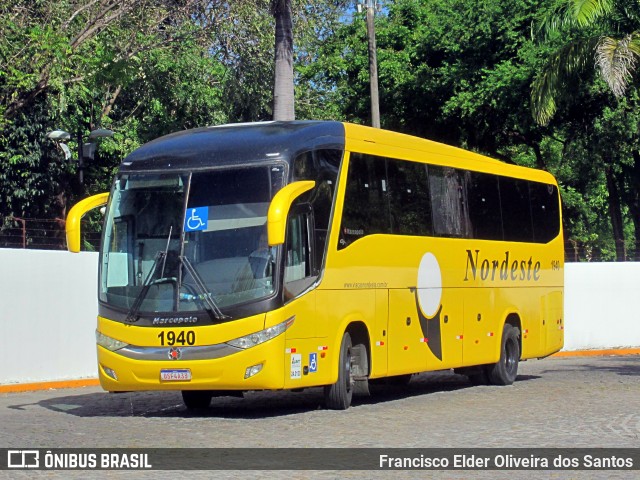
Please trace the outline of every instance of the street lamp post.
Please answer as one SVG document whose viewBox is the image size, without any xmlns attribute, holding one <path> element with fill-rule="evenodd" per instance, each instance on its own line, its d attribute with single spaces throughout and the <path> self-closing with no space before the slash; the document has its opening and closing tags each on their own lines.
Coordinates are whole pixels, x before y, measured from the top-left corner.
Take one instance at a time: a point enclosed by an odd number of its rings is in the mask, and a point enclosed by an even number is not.
<svg viewBox="0 0 640 480">
<path fill-rule="evenodd" d="M 358 0 L 358 13 L 365 9 L 366 11 L 366 19 L 368 42 L 369 65 L 370 81 L 371 113 L 371 122 L 373 127 L 380 128 L 379 98 L 378 93 L 378 81 L 377 60 L 374 17 L 375 17 L 375 11 L 380 9 L 380 4 L 374 0 Z"/>
<path fill-rule="evenodd" d="M 107 129 L 95 129 L 90 132 L 86 142 L 84 142 L 82 134 L 79 130 L 76 137 L 78 146 L 77 150 L 78 174 L 78 179 L 81 186 L 84 181 L 84 173 L 85 159 L 90 160 L 94 160 L 97 139 L 113 136 L 114 132 Z M 69 133 L 63 130 L 54 130 L 46 134 L 46 137 L 54 141 L 63 151 L 65 155 L 65 160 L 71 159 L 71 152 L 65 141 L 67 141 L 72 137 Z"/>
</svg>

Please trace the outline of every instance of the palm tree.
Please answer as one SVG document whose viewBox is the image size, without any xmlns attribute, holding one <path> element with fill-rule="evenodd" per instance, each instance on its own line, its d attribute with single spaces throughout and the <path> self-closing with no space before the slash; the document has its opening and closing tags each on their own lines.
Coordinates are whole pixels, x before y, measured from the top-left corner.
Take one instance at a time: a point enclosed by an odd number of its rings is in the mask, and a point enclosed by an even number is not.
<svg viewBox="0 0 640 480">
<path fill-rule="evenodd" d="M 615 0 L 558 0 L 557 6 L 547 18 L 543 25 L 543 29 L 549 37 L 559 34 L 567 28 L 572 28 L 587 34 L 567 43 L 551 55 L 542 71 L 536 77 L 532 85 L 531 100 L 534 117 L 539 124 L 547 124 L 556 111 L 556 99 L 565 93 L 570 79 L 591 64 L 595 64 L 596 69 L 608 85 L 612 93 L 618 97 L 624 95 L 629 81 L 636 68 L 637 60 L 640 56 L 640 32 L 636 30 L 620 34 L 621 28 L 625 28 L 616 14 L 624 9 L 626 5 L 617 10 Z M 616 36 L 602 34 L 596 35 L 591 32 L 617 32 Z"/>
<path fill-rule="evenodd" d="M 292 25 L 291 0 L 271 0 L 271 11 L 275 19 L 276 24 L 275 37 L 275 67 L 274 90 L 273 120 L 295 120 L 294 101 L 293 60 L 293 40 Z"/>
<path fill-rule="evenodd" d="M 556 111 L 556 98 L 563 96 L 569 89 L 569 81 L 577 74 L 592 65 L 607 84 L 611 92 L 617 97 L 623 96 L 635 71 L 640 53 L 640 33 L 638 29 L 638 7 L 627 2 L 612 0 L 556 0 L 556 6 L 543 24 L 543 29 L 550 38 L 567 32 L 572 33 L 574 39 L 566 43 L 551 55 L 543 69 L 533 81 L 531 93 L 531 101 L 534 119 L 541 124 L 547 124 Z M 594 152 L 594 156 L 598 156 L 603 165 L 607 188 L 609 211 L 618 261 L 626 260 L 621 202 L 622 182 L 617 178 L 612 151 Z M 634 216 L 634 223 L 640 225 L 640 221 Z"/>
</svg>

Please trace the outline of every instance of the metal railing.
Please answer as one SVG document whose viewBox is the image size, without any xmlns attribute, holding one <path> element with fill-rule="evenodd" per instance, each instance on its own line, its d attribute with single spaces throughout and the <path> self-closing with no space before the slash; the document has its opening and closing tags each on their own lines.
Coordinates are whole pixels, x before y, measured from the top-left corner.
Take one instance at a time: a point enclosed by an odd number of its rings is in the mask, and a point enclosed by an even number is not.
<svg viewBox="0 0 640 480">
<path fill-rule="evenodd" d="M 8 216 L 0 219 L 0 248 L 17 248 L 63 250 L 67 248 L 65 233 L 65 221 L 61 219 L 39 219 Z M 592 262 L 615 261 L 615 249 L 612 244 L 608 251 L 603 251 L 590 244 L 567 238 L 565 242 L 565 262 Z M 100 223 L 83 222 L 83 250 L 99 250 L 100 244 Z M 640 255 L 623 245 L 626 261 L 640 261 Z"/>
<path fill-rule="evenodd" d="M 42 219 L 7 216 L 0 218 L 0 248 L 42 249 L 47 250 L 66 250 L 65 219 Z M 83 225 L 83 249 L 92 250 L 98 250 L 100 245 L 100 232 L 90 224 Z"/>
</svg>

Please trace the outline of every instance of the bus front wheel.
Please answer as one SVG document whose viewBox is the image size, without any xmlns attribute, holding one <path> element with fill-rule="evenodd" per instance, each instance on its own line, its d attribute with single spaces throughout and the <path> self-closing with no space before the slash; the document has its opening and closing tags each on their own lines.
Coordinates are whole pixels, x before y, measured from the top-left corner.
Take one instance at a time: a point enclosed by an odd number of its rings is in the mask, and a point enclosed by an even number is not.
<svg viewBox="0 0 640 480">
<path fill-rule="evenodd" d="M 352 352 L 352 342 L 350 334 L 345 331 L 342 341 L 339 358 L 339 364 L 338 379 L 336 383 L 332 385 L 325 386 L 324 392 L 325 400 L 325 404 L 327 408 L 335 410 L 346 410 L 351 404 L 353 393 L 354 381 L 351 374 Z"/>
<path fill-rule="evenodd" d="M 520 359 L 520 349 L 519 340 L 520 332 L 518 328 L 505 323 L 501 343 L 501 352 L 499 361 L 493 365 L 489 365 L 487 369 L 487 373 L 490 383 L 496 385 L 511 385 L 515 380 L 517 376 L 519 357 Z"/>
</svg>

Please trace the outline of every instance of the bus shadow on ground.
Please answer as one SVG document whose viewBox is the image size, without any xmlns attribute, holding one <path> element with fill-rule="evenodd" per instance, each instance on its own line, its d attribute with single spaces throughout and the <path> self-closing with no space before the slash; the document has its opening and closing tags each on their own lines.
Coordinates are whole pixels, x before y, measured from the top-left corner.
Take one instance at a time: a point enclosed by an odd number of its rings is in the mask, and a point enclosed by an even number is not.
<svg viewBox="0 0 640 480">
<path fill-rule="evenodd" d="M 52 411 L 80 417 L 202 418 L 243 419 L 268 418 L 302 414 L 319 410 L 329 411 L 323 405 L 323 387 L 314 387 L 299 392 L 289 391 L 268 391 L 246 392 L 244 398 L 228 397 L 214 397 L 209 408 L 198 410 L 188 410 L 183 404 L 180 392 L 159 391 L 155 392 L 129 392 L 114 394 L 99 392 L 51 398 L 38 401 L 37 405 Z M 435 372 L 416 375 L 408 385 L 375 385 L 370 396 L 357 395 L 353 397 L 352 408 L 356 409 L 378 404 L 403 400 L 414 397 L 445 393 L 472 388 L 502 388 L 500 387 L 473 387 L 465 376 Z M 517 382 L 533 380 L 541 377 L 531 375 L 518 375 Z M 15 405 L 8 407 L 20 410 L 28 405 Z"/>
</svg>

